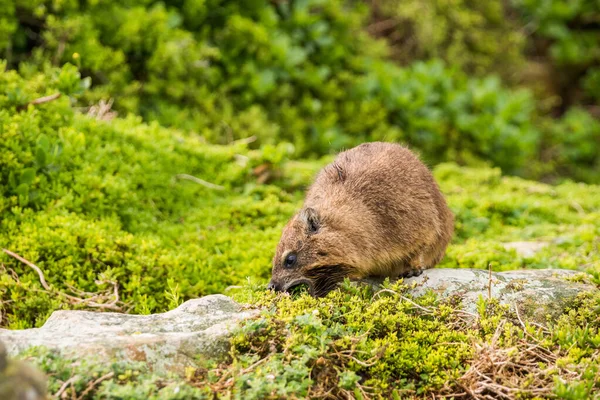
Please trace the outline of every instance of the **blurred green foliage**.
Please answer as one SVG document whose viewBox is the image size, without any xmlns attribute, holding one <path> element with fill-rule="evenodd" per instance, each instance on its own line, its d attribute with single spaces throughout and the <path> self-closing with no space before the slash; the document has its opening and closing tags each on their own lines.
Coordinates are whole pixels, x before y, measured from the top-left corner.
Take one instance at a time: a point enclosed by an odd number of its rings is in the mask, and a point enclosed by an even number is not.
<svg viewBox="0 0 600 400">
<path fill-rule="evenodd" d="M 374 36 L 386 38 L 390 45 L 393 58 L 404 64 L 409 64 L 417 60 L 425 60 L 437 57 L 469 73 L 480 75 L 496 73 L 510 80 L 514 78 L 515 70 L 523 67 L 525 60 L 523 53 L 526 40 L 518 21 L 508 18 L 509 10 L 505 2 L 497 0 L 486 1 L 460 0 L 382 0 L 371 3 L 371 20 L 367 30 Z"/>
<path fill-rule="evenodd" d="M 381 0 L 370 3 L 370 17 L 367 29 L 374 36 L 386 39 L 390 47 L 392 57 L 403 64 L 411 64 L 418 60 L 441 58 L 448 64 L 468 73 L 486 77 L 492 74 L 501 76 L 504 82 L 514 87 L 526 87 L 534 91 L 537 101 L 526 103 L 531 108 L 536 108 L 536 112 L 528 114 L 537 132 L 536 162 L 530 159 L 526 169 L 517 172 L 533 178 L 555 181 L 564 176 L 590 182 L 598 182 L 600 175 L 600 128 L 598 124 L 598 102 L 600 98 L 600 29 L 597 23 L 600 17 L 600 5 L 595 1 L 538 0 L 486 1 L 454 0 L 450 1 L 428 0 L 416 1 Z M 502 167 L 505 172 L 514 173 L 496 159 L 494 163 Z"/>
<path fill-rule="evenodd" d="M 545 120 L 543 127 L 544 134 L 541 140 L 541 161 L 538 165 L 538 174 L 547 176 L 553 174 L 560 176 L 569 176 L 576 180 L 592 182 L 598 182 L 600 174 L 600 121 L 580 108 L 574 107 L 568 110 L 559 120 Z"/>
<path fill-rule="evenodd" d="M 73 63 L 90 82 L 91 88 L 79 98 L 78 105 L 89 106 L 113 97 L 115 109 L 122 114 L 133 113 L 151 121 L 196 133 L 211 143 L 226 144 L 242 138 L 257 137 L 251 148 L 287 142 L 294 144 L 294 157 L 316 157 L 369 140 L 389 140 L 406 142 L 421 152 L 425 161 L 432 165 L 447 160 L 469 165 L 489 164 L 501 167 L 504 172 L 535 178 L 561 179 L 562 175 L 597 183 L 596 167 L 600 158 L 600 131 L 589 128 L 577 141 L 567 139 L 560 123 L 538 115 L 539 105 L 528 92 L 507 89 L 496 76 L 482 76 L 491 71 L 505 77 L 518 69 L 524 38 L 511 21 L 504 17 L 510 10 L 498 0 L 484 3 L 467 1 L 381 2 L 381 8 L 410 23 L 397 23 L 418 47 L 405 53 L 407 61 L 440 57 L 446 62 L 429 61 L 400 68 L 386 59 L 390 46 L 369 37 L 363 27 L 369 23 L 369 7 L 361 2 L 311 0 L 270 2 L 266 0 L 245 1 L 195 0 L 166 1 L 132 0 L 125 2 L 83 2 L 47 0 L 6 0 L 0 15 L 0 32 L 7 32 L 0 48 L 9 68 L 16 68 L 26 79 L 50 67 Z M 564 152 L 548 151 L 544 139 L 550 135 Z"/>
<path fill-rule="evenodd" d="M 543 54 L 550 59 L 550 63 L 556 71 L 555 76 L 562 91 L 561 105 L 565 108 L 573 104 L 597 104 L 600 99 L 600 27 L 598 23 L 600 16 L 600 3 L 594 0 L 578 0 L 574 1 L 554 0 L 511 0 L 529 26 L 527 29 L 532 32 L 531 51 Z"/>
<path fill-rule="evenodd" d="M 338 109 L 350 85 L 370 56 L 381 53 L 360 29 L 361 12 L 336 1 L 315 0 L 273 4 L 267 1 L 173 1 L 85 2 L 18 1 L 14 5 L 19 23 L 14 30 L 9 62 L 14 68 L 25 59 L 29 67 L 76 62 L 84 75 L 92 77 L 92 89 L 86 99 L 90 105 L 102 98 L 114 97 L 118 111 L 132 112 L 163 124 L 196 131 L 215 143 L 226 143 L 244 136 L 257 135 L 262 143 L 277 143 L 282 137 L 294 137 L 299 154 L 323 153 L 339 121 Z M 33 29 L 37 40 L 31 40 L 27 34 Z"/>
<path fill-rule="evenodd" d="M 390 45 L 393 57 L 404 64 L 432 58 L 441 58 L 450 64 L 477 75 L 500 74 L 507 82 L 536 86 L 528 80 L 539 80 L 545 91 L 556 98 L 552 100 L 564 112 L 573 105 L 595 105 L 600 98 L 600 28 L 597 23 L 600 16 L 600 5 L 595 0 L 514 0 L 508 1 L 494 0 L 482 2 L 467 0 L 380 0 L 372 2 L 368 31 L 375 36 L 385 38 Z M 540 67 L 549 72 L 549 76 L 537 75 L 528 70 Z"/>
</svg>

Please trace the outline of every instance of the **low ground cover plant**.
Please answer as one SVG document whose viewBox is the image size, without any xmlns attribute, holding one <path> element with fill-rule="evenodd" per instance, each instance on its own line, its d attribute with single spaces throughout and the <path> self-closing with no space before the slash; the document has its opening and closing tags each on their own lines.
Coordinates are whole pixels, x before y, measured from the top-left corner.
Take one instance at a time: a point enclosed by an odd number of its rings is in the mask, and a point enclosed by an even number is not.
<svg viewBox="0 0 600 400">
<path fill-rule="evenodd" d="M 546 326 L 524 322 L 518 314 L 512 313 L 492 299 L 479 299 L 477 315 L 460 311 L 460 297 L 440 301 L 433 293 L 414 300 L 408 297 L 407 286 L 400 283 L 385 286 L 379 291 L 347 283 L 323 299 L 314 299 L 305 292 L 292 296 L 267 294 L 262 286 L 247 285 L 237 296 L 239 300 L 266 308 L 260 317 L 245 322 L 233 338 L 230 356 L 223 362 L 205 360 L 200 368 L 187 368 L 185 376 L 153 374 L 144 364 L 116 362 L 111 364 L 65 359 L 42 349 L 31 350 L 26 356 L 50 374 L 50 391 L 55 394 L 69 378 L 73 384 L 64 393 L 89 399 L 119 398 L 136 399 L 188 399 L 239 398 L 247 399 L 322 398 L 372 399 L 377 398 L 409 399 L 445 396 L 451 398 L 528 398 L 591 399 L 600 394 L 600 322 L 597 311 L 600 304 L 600 294 L 583 293 L 565 310 L 563 315 Z"/>
</svg>

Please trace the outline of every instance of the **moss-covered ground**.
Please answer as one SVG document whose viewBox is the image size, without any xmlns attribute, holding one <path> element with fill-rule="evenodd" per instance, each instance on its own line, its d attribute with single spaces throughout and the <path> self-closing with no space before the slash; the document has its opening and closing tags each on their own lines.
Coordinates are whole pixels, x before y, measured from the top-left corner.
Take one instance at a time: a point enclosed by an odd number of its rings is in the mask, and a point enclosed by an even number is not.
<svg viewBox="0 0 600 400">
<path fill-rule="evenodd" d="M 234 337 L 229 358 L 221 363 L 201 360 L 199 368 L 188 367 L 184 376 L 153 374 L 144 363 L 97 363 L 92 360 L 69 360 L 36 348 L 25 355 L 50 375 L 50 392 L 90 399 L 282 399 L 286 398 L 411 399 L 423 398 L 512 399 L 598 399 L 600 395 L 600 293 L 583 293 L 567 308 L 562 316 L 545 326 L 528 323 L 493 300 L 480 299 L 476 318 L 458 310 L 458 299 L 440 301 L 431 295 L 412 300 L 406 297 L 406 287 L 400 283 L 387 286 L 385 292 L 372 293 L 371 289 L 347 283 L 323 299 L 315 299 L 304 293 L 294 296 L 275 296 L 265 292 L 263 286 L 248 285 L 238 294 L 238 298 L 266 308 L 261 316 L 244 323 Z"/>
<path fill-rule="evenodd" d="M 55 394 L 65 381 L 76 375 L 68 394 L 85 398 L 210 398 L 217 392 L 224 398 L 404 398 L 437 396 L 495 398 L 598 398 L 600 391 L 600 295 L 583 295 L 562 317 L 545 328 L 523 324 L 491 301 L 481 301 L 479 318 L 473 321 L 456 311 L 457 305 L 427 297 L 412 302 L 402 299 L 402 285 L 392 287 L 396 294 L 377 295 L 349 286 L 318 301 L 305 295 L 272 297 L 263 290 L 270 273 L 270 260 L 284 222 L 301 206 L 303 191 L 314 174 L 327 160 L 289 161 L 293 148 L 286 144 L 254 148 L 250 139 L 219 146 L 207 144 L 202 137 L 143 123 L 136 117 L 109 119 L 74 109 L 67 95 L 40 105 L 20 106 L 28 101 L 55 92 L 74 95 L 81 89 L 77 70 L 68 66 L 24 81 L 13 71 L 0 74 L 0 115 L 0 248 L 9 251 L 0 253 L 0 327 L 18 329 L 40 326 L 55 309 L 94 309 L 146 314 L 171 309 L 187 299 L 218 292 L 235 293 L 231 286 L 244 286 L 236 295 L 238 300 L 267 306 L 263 317 L 246 323 L 234 340 L 228 362 L 188 371 L 187 377 L 156 377 L 140 365 L 96 365 L 62 359 L 37 352 L 34 359 L 50 376 L 50 391 Z M 506 270 L 525 268 L 566 268 L 589 272 L 591 281 L 600 285 L 600 186 L 567 182 L 553 186 L 502 175 L 499 169 L 458 167 L 454 164 L 439 164 L 433 171 L 456 216 L 456 235 L 440 267 Z M 501 244 L 520 239 L 552 243 L 534 256 L 526 259 Z"/>
</svg>

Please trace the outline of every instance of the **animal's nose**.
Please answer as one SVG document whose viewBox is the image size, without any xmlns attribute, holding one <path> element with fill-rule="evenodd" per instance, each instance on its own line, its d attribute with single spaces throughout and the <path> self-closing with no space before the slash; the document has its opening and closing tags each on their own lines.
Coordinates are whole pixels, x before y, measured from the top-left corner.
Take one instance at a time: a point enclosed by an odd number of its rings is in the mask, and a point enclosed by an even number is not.
<svg viewBox="0 0 600 400">
<path fill-rule="evenodd" d="M 281 291 L 281 289 L 280 285 L 277 284 L 271 280 L 267 286 L 267 289 L 270 290 L 277 291 Z"/>
</svg>

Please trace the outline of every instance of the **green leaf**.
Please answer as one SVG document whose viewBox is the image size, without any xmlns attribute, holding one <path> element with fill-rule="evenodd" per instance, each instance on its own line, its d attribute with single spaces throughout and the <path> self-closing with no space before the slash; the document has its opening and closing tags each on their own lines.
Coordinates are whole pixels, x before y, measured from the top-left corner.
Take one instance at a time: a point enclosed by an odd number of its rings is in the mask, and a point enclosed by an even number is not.
<svg viewBox="0 0 600 400">
<path fill-rule="evenodd" d="M 351 389 L 355 387 L 356 385 L 360 380 L 360 376 L 357 375 L 354 371 L 348 370 L 349 371 L 344 371 L 339 374 L 339 386 L 345 389 Z"/>
<path fill-rule="evenodd" d="M 37 164 L 41 167 L 43 167 L 46 165 L 47 159 L 47 151 L 40 147 L 38 147 L 36 151 L 36 160 Z"/>
<path fill-rule="evenodd" d="M 15 193 L 19 195 L 20 196 L 27 196 L 27 195 L 29 191 L 29 185 L 22 183 L 15 189 Z"/>
<path fill-rule="evenodd" d="M 33 181 L 35 178 L 35 169 L 33 168 L 27 168 L 22 171 L 21 176 L 19 181 L 21 185 L 25 184 L 25 185 L 29 186 Z"/>
<path fill-rule="evenodd" d="M 41 134 L 37 141 L 37 147 L 42 149 L 47 152 L 48 152 L 50 145 L 50 143 L 48 138 L 45 134 Z"/>
<path fill-rule="evenodd" d="M 9 186 L 14 189 L 15 189 L 17 185 L 13 170 L 9 174 L 8 178 Z"/>
</svg>

